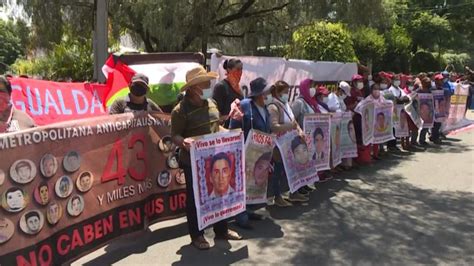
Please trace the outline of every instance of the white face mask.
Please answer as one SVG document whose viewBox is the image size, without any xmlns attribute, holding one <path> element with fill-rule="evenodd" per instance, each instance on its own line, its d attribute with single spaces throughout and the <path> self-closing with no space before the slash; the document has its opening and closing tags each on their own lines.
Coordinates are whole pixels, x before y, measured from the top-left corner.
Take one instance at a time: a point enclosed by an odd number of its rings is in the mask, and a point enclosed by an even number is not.
<svg viewBox="0 0 474 266">
<path fill-rule="evenodd" d="M 363 88 L 364 86 L 363 82 L 357 82 L 356 87 L 357 85 L 357 89 L 359 89 L 359 90 Z"/>
<path fill-rule="evenodd" d="M 434 81 L 431 81 L 431 87 L 435 87 L 436 85 Z"/>
<path fill-rule="evenodd" d="M 310 94 L 310 97 L 313 98 L 316 94 L 316 88 L 310 88 L 310 92 L 309 90 Z"/>
<path fill-rule="evenodd" d="M 264 101 L 265 105 L 269 105 L 273 100 L 273 99 L 272 95 L 268 95 Z"/>
<path fill-rule="evenodd" d="M 324 103 L 327 104 L 329 100 L 328 97 L 324 97 L 323 100 Z"/>
<path fill-rule="evenodd" d="M 398 85 L 399 87 L 401 82 L 399 80 L 395 80 L 393 83 L 394 85 L 398 87 Z"/>
<path fill-rule="evenodd" d="M 388 85 L 384 83 L 383 82 L 380 86 L 381 89 L 383 90 L 387 89 Z"/>
<path fill-rule="evenodd" d="M 202 100 L 204 100 L 208 99 L 212 97 L 212 90 L 211 88 L 207 88 L 202 90 L 203 94 L 200 96 Z"/>
<path fill-rule="evenodd" d="M 286 93 L 282 95 L 280 99 L 283 103 L 288 103 L 289 98 L 289 94 Z"/>
<path fill-rule="evenodd" d="M 368 80 L 371 81 L 372 81 L 372 75 L 368 75 Z"/>
</svg>

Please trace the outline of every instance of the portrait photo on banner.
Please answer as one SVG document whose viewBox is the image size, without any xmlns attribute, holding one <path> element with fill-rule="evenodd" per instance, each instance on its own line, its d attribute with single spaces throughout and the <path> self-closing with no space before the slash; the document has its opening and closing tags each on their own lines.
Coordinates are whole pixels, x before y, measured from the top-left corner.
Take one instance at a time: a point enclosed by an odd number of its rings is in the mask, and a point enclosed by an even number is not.
<svg viewBox="0 0 474 266">
<path fill-rule="evenodd" d="M 397 118 L 397 122 L 393 121 L 393 126 L 395 130 L 395 137 L 408 137 L 409 135 L 408 122 L 408 116 L 405 110 L 404 109 L 404 105 L 396 105 L 394 108 L 394 116 L 396 115 L 398 119 Z"/>
<path fill-rule="evenodd" d="M 245 169 L 246 177 L 246 204 L 257 204 L 264 203 L 268 200 L 266 199 L 269 175 L 272 169 L 272 154 L 275 144 L 273 135 L 260 132 L 256 130 L 251 130 L 249 133 L 245 143 L 245 163 L 246 171 Z"/>
<path fill-rule="evenodd" d="M 315 163 L 318 171 L 330 169 L 330 146 L 331 141 L 330 136 L 330 114 L 312 114 L 304 116 L 304 130 L 306 137 L 309 151 L 311 158 Z"/>
<path fill-rule="evenodd" d="M 331 117 L 331 151 L 332 167 L 334 167 L 340 164 L 341 162 L 341 129 L 342 113 L 333 113 Z"/>
<path fill-rule="evenodd" d="M 291 192 L 295 191 L 301 187 L 315 182 L 319 180 L 317 173 L 317 168 L 315 163 L 316 159 L 309 151 L 307 141 L 305 136 L 301 136 L 297 130 L 293 130 L 285 133 L 285 134 L 277 136 L 277 145 L 282 156 L 282 159 L 289 186 Z"/>
<path fill-rule="evenodd" d="M 353 158 L 357 157 L 357 144 L 356 139 L 355 130 L 352 118 L 352 112 L 344 112 L 342 116 L 341 125 L 341 159 L 348 158 Z"/>
<path fill-rule="evenodd" d="M 430 93 L 420 93 L 418 94 L 419 98 L 419 109 L 420 109 L 419 113 L 421 118 L 423 122 L 423 128 L 432 128 L 434 123 L 434 108 L 433 95 Z"/>
<path fill-rule="evenodd" d="M 444 90 L 434 90 L 432 92 L 434 103 L 434 108 L 435 122 L 444 122 L 447 118 L 448 112 L 448 102 L 444 94 Z"/>
<path fill-rule="evenodd" d="M 243 134 L 241 131 L 233 130 L 234 131 L 215 133 L 195 138 L 191 146 L 191 163 L 193 175 L 194 195 L 198 218 L 198 227 L 202 229 L 221 220 L 231 217 L 245 210 L 245 160 Z"/>
<path fill-rule="evenodd" d="M 373 143 L 376 144 L 383 143 L 394 138 L 393 133 L 392 117 L 393 111 L 393 104 L 390 100 L 382 103 L 378 103 L 374 105 L 374 110 L 375 118 L 373 122 L 374 134 L 374 138 Z"/>
<path fill-rule="evenodd" d="M 371 101 L 367 100 L 363 100 L 356 106 L 355 111 L 361 115 L 362 135 L 363 144 L 368 145 L 372 143 L 373 142 L 374 134 L 374 103 Z"/>
</svg>

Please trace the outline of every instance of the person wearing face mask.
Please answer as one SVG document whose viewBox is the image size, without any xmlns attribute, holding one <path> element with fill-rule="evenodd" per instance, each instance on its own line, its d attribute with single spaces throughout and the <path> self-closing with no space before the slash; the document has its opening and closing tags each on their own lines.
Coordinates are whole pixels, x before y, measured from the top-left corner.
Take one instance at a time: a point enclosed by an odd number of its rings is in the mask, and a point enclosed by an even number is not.
<svg viewBox="0 0 474 266">
<path fill-rule="evenodd" d="M 0 76 L 0 134 L 5 133 L 18 131 L 30 128 L 36 127 L 34 120 L 26 113 L 20 110 L 16 109 L 13 105 L 11 101 L 11 96 L 12 90 L 10 82 L 4 76 Z"/>
<path fill-rule="evenodd" d="M 404 105 L 409 103 L 410 101 L 404 90 L 400 87 L 401 85 L 401 76 L 399 75 L 394 75 L 392 84 L 389 88 L 384 95 L 385 98 L 392 100 L 395 105 L 398 104 L 402 104 Z M 387 142 L 387 146 L 390 151 L 399 151 L 398 146 L 397 148 L 397 143 L 396 139 Z M 394 128 L 393 130 L 394 134 L 395 134 Z M 405 145 L 404 148 L 408 148 Z"/>
<path fill-rule="evenodd" d="M 225 116 L 224 127 L 228 128 L 231 118 L 236 119 L 241 119 L 242 115 L 239 108 L 240 102 L 243 98 L 243 94 L 240 86 L 240 82 L 242 74 L 243 64 L 239 59 L 232 58 L 224 61 L 223 67 L 226 72 L 227 77 L 215 85 L 212 97 L 216 102 L 221 116 Z"/>
<path fill-rule="evenodd" d="M 266 133 L 271 133 L 270 115 L 265 105 L 271 100 L 270 95 L 271 86 L 268 85 L 266 80 L 260 77 L 250 82 L 250 91 L 247 98 L 243 99 L 240 103 L 240 107 L 243 114 L 242 119 L 230 119 L 229 129 L 234 129 L 241 128 L 244 133 L 244 137 L 246 140 L 251 128 Z M 236 225 L 244 229 L 252 229 L 253 227 L 248 220 L 262 220 L 263 217 L 251 211 L 251 206 L 247 206 L 247 210 L 241 213 L 236 216 Z"/>
<path fill-rule="evenodd" d="M 146 93 L 149 91 L 148 82 L 149 82 L 148 77 L 143 74 L 137 73 L 132 78 L 129 87 L 130 93 L 126 96 L 115 100 L 109 109 L 109 114 L 119 114 L 132 112 L 149 111 L 154 111 L 163 112 L 158 105 L 150 99 L 146 97 Z"/>
<path fill-rule="evenodd" d="M 344 112 L 348 109 L 347 108 L 344 101 L 348 94 L 350 94 L 350 86 L 347 82 L 343 81 L 341 81 L 338 86 L 338 87 L 335 92 L 331 92 L 328 97 L 328 107 L 331 112 Z"/>
<path fill-rule="evenodd" d="M 320 113 L 329 113 L 330 111 L 328 104 L 329 100 L 328 95 L 329 97 L 329 90 L 324 86 L 320 85 L 316 90 L 316 101 L 318 105 L 318 109 Z"/>
<path fill-rule="evenodd" d="M 211 248 L 204 236 L 204 231 L 200 231 L 198 228 L 197 216 L 194 195 L 193 179 L 192 175 L 191 162 L 189 149 L 193 141 L 192 137 L 208 134 L 216 133 L 225 129 L 219 125 L 220 117 L 216 102 L 210 97 L 212 94 L 212 89 L 210 89 L 211 81 L 217 78 L 217 73 L 213 72 L 208 72 L 201 66 L 191 70 L 186 73 L 186 83 L 181 90 L 185 91 L 185 95 L 180 103 L 175 106 L 171 114 L 171 133 L 173 141 L 179 148 L 179 162 L 180 168 L 184 170 L 186 182 L 186 213 L 189 232 L 193 246 L 201 250 Z M 227 222 L 224 220 L 213 225 L 216 239 L 239 240 L 243 238 L 236 232 L 228 229 Z"/>
<path fill-rule="evenodd" d="M 303 132 L 299 126 L 288 102 L 289 96 L 289 85 L 284 81 L 277 81 L 271 88 L 272 99 L 267 106 L 267 110 L 269 111 L 271 124 L 271 132 L 276 134 L 283 133 L 296 129 L 303 135 Z M 273 153 L 274 168 L 273 175 L 271 179 L 275 205 L 282 207 L 292 206 L 292 204 L 282 197 L 281 184 L 286 180 L 284 167 L 279 149 L 276 146 Z M 307 197 L 299 192 L 295 192 L 290 194 L 289 200 L 292 201 L 305 202 L 309 200 Z"/>
</svg>

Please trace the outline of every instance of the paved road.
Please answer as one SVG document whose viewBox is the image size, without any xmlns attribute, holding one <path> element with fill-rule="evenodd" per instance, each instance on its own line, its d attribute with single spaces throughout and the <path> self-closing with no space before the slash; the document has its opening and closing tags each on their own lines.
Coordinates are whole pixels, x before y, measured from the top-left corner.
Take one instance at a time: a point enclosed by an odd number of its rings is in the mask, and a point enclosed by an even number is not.
<svg viewBox="0 0 474 266">
<path fill-rule="evenodd" d="M 128 236 L 84 257 L 72 264 L 101 265 L 188 265 L 269 264 L 327 265 L 332 264 L 373 265 L 441 264 L 474 265 L 474 130 L 453 135 L 443 146 L 431 147 L 425 151 L 412 154 L 389 155 L 382 161 L 370 167 L 342 174 L 330 182 L 320 185 L 312 195 L 309 203 L 286 209 L 271 207 L 260 211 L 269 218 L 256 223 L 255 231 L 241 231 L 245 237 L 245 241 L 233 242 L 218 241 L 211 250 L 201 252 L 191 247 L 184 218 L 153 225 L 148 232 L 132 237 Z M 207 239 L 212 239 L 214 233 L 206 232 Z M 474 118 L 472 111 L 469 116 Z"/>
</svg>

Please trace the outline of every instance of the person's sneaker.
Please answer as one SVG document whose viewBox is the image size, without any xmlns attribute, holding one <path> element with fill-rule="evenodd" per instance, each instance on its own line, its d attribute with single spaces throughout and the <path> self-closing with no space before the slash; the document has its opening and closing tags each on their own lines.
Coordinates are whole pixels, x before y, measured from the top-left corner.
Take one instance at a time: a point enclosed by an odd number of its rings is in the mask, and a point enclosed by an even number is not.
<svg viewBox="0 0 474 266">
<path fill-rule="evenodd" d="M 392 147 L 388 147 L 388 150 L 391 152 L 400 152 L 401 150 L 396 146 L 390 146 Z"/>
<path fill-rule="evenodd" d="M 315 186 L 310 184 L 311 185 L 306 185 L 304 188 L 309 191 L 311 192 L 316 190 L 316 187 Z"/>
<path fill-rule="evenodd" d="M 270 197 L 268 198 L 267 199 L 267 204 L 268 206 L 272 206 L 275 205 L 275 197 Z"/>
<path fill-rule="evenodd" d="M 309 198 L 297 192 L 296 193 L 290 194 L 290 196 L 288 200 L 292 202 L 305 202 L 309 201 Z"/>
<path fill-rule="evenodd" d="M 301 195 L 308 196 L 309 194 L 309 192 L 303 187 L 299 189 L 298 188 L 298 193 L 303 194 Z M 291 198 L 291 195 L 290 196 Z"/>
<path fill-rule="evenodd" d="M 274 204 L 279 207 L 289 207 L 293 205 L 282 197 L 281 196 L 279 197 L 275 197 Z"/>
</svg>

